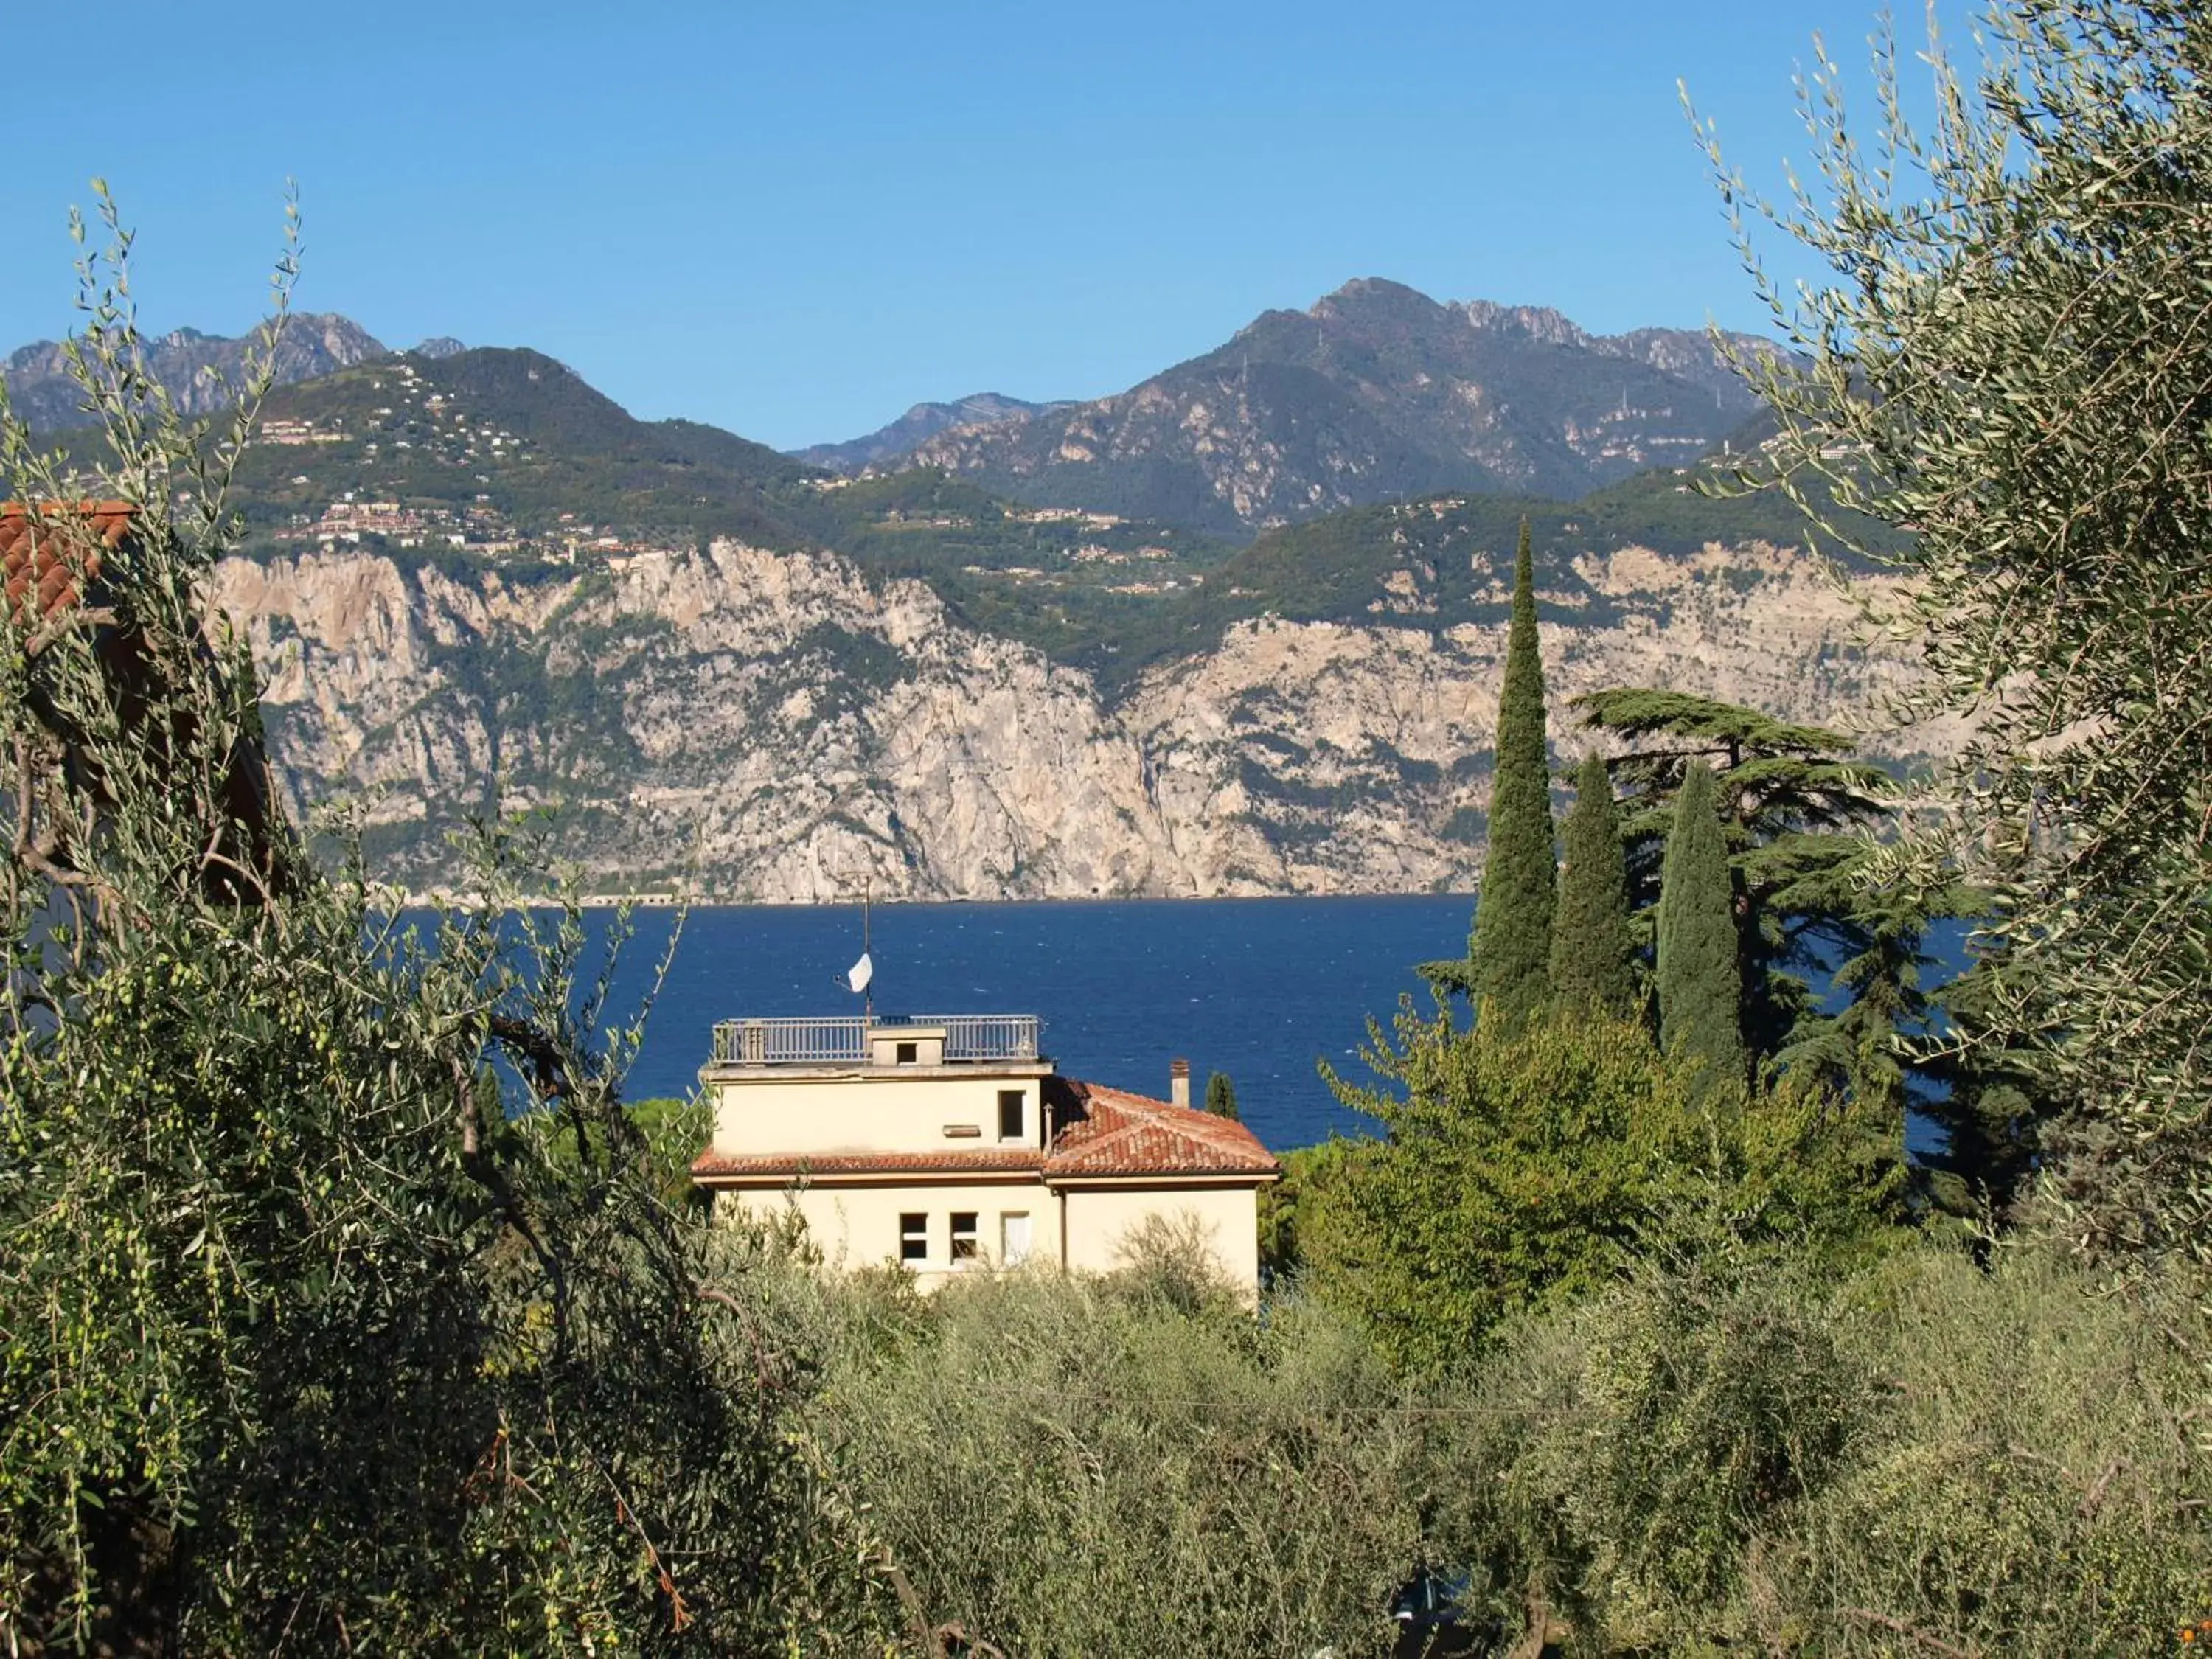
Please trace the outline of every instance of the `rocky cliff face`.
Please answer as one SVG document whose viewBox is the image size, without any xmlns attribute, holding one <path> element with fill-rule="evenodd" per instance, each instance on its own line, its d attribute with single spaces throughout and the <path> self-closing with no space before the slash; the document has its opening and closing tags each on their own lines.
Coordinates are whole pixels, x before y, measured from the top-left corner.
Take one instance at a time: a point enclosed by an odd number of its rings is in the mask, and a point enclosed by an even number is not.
<svg viewBox="0 0 2212 1659">
<path fill-rule="evenodd" d="M 1384 891 L 1470 885 L 1479 867 L 1504 626 L 1423 627 L 1419 569 L 1403 573 L 1407 613 L 1365 625 L 1243 622 L 1206 652 L 1155 672 L 1110 708 L 1087 678 L 1019 645 L 960 625 L 921 583 L 871 585 L 834 554 L 771 552 L 725 540 L 703 553 L 638 558 L 625 568 L 519 583 L 489 571 L 465 579 L 364 554 L 225 563 L 216 574 L 216 602 L 247 625 L 271 680 L 266 703 L 276 757 L 301 810 L 355 799 L 373 861 L 388 877 L 427 888 L 449 866 L 438 832 L 502 787 L 507 805 L 558 805 L 556 846 L 603 890 L 643 890 L 689 879 L 708 898 L 802 902 L 850 896 L 866 878 L 879 896 L 968 898 Z M 1750 702 L 1790 719 L 1842 722 L 1907 672 L 1903 662 L 1854 650 L 1850 606 L 1795 556 L 1756 547 L 1674 561 L 1632 549 L 1560 572 L 1553 614 L 1544 642 L 1561 749 L 1579 752 L 1565 702 L 1577 692 L 1624 682 L 1677 687 Z M 1889 734 L 1870 747 L 1910 753 L 1935 739 Z"/>
</svg>

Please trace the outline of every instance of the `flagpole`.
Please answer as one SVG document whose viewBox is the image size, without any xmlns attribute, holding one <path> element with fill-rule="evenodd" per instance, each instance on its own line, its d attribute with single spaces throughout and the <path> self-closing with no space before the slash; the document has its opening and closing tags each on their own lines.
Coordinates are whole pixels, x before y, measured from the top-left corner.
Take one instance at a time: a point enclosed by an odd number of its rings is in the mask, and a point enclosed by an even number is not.
<svg viewBox="0 0 2212 1659">
<path fill-rule="evenodd" d="M 863 913 L 864 943 L 863 959 L 872 962 L 871 926 L 870 921 L 872 888 L 872 878 L 864 876 Z M 866 1027 L 872 1027 L 872 974 L 864 988 L 864 1021 Z"/>
</svg>

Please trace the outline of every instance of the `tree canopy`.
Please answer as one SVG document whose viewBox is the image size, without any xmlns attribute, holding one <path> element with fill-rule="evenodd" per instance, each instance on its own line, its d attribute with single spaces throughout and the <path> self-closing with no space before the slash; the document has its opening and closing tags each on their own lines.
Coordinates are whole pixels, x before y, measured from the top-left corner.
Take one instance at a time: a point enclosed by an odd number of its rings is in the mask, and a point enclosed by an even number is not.
<svg viewBox="0 0 2212 1659">
<path fill-rule="evenodd" d="M 1224 1073 L 1216 1072 L 1210 1073 L 1204 1097 L 1204 1109 L 1207 1113 L 1233 1121 L 1240 1121 L 1241 1114 L 1234 1085 L 1229 1075 Z"/>
<path fill-rule="evenodd" d="M 1752 487 L 1771 484 L 1800 499 L 1836 545 L 1854 546 L 1854 522 L 1821 502 L 1914 532 L 1903 550 L 1863 550 L 1911 574 L 1894 626 L 1924 640 L 1931 676 L 1904 712 L 1966 714 L 1974 732 L 1950 769 L 1941 815 L 1897 861 L 1898 878 L 1942 884 L 1960 872 L 1989 895 L 1982 939 L 1989 982 L 1956 1014 L 1959 1041 L 2038 1076 L 2072 1102 L 2050 1141 L 2084 1243 L 2212 1249 L 2212 606 L 2203 603 L 2203 550 L 2212 532 L 2212 424 L 2203 417 L 2212 337 L 2201 325 L 2204 248 L 2212 245 L 2212 34 L 2200 8 L 2160 0 L 2000 0 L 1983 20 L 1978 63 L 1962 68 L 1940 40 L 1929 43 L 1934 125 L 1917 124 L 1893 37 L 1877 35 L 1871 136 L 1855 123 L 1840 72 L 1823 54 L 1802 103 L 1822 187 L 1771 201 L 1748 185 L 1704 131 L 1746 258 L 1792 350 L 1747 363 L 1780 427 Z M 1805 288 L 1767 276 L 1759 238 L 1771 227 L 1828 265 L 1834 280 Z"/>
<path fill-rule="evenodd" d="M 1734 1084 L 1744 1075 L 1745 1054 L 1741 1033 L 1742 993 L 1736 925 L 1724 843 L 1712 800 L 1711 773 L 1701 759 L 1692 759 L 1685 769 L 1667 842 L 1656 921 L 1656 983 L 1661 1042 L 1670 1050 L 1704 1066 L 1714 1080 Z"/>
<path fill-rule="evenodd" d="M 324 872 L 270 805 L 251 656 L 204 609 L 205 576 L 233 532 L 223 490 L 256 396 L 226 431 L 185 422 L 143 369 L 118 237 L 85 263 L 87 326 L 71 352 L 113 454 L 97 482 L 60 475 L 0 403 L 0 483 L 24 503 L 15 552 L 47 577 L 0 609 L 0 739 L 15 828 L 0 860 L 0 1644 L 13 1651 L 762 1651 L 823 1640 L 858 1651 L 878 1630 L 872 1577 L 794 1431 L 809 1373 L 758 1289 L 768 1245 L 665 1204 L 651 1146 L 619 1098 L 637 1027 L 599 1019 L 607 981 L 588 960 L 577 915 L 519 915 L 514 875 L 531 851 L 495 828 L 458 854 L 484 896 L 411 923 L 348 861 Z"/>
<path fill-rule="evenodd" d="M 1951 888 L 1875 888 L 1870 882 L 1875 836 L 1893 826 L 1899 788 L 1886 771 L 1852 755 L 1853 741 L 1842 732 L 1777 720 L 1759 711 L 1687 693 L 1617 687 L 1575 700 L 1586 724 L 1630 746 L 1609 768 L 1623 799 L 1621 824 L 1632 905 L 1648 943 L 1674 802 L 1686 766 L 1696 759 L 1713 768 L 1713 793 L 1728 851 L 1742 989 L 1744 1041 L 1754 1059 L 1816 1066 L 1837 1085 L 1901 1098 L 1905 1070 L 1899 1042 L 1929 1028 L 1932 1006 L 1923 988 L 1925 928 L 1931 921 L 1956 913 L 1967 900 Z M 1817 977 L 1850 994 L 1847 1011 L 1826 1015 L 1813 1005 L 1809 984 Z"/>
<path fill-rule="evenodd" d="M 1358 1316 L 1393 1359 L 1419 1370 L 1451 1368 L 1475 1356 L 1503 1320 L 1606 1284 L 1636 1255 L 1715 1231 L 1743 1240 L 1794 1238 L 1848 1254 L 1882 1234 L 1887 1175 L 1856 1160 L 1856 1119 L 1814 1090 L 1715 1088 L 1701 1063 L 1659 1053 L 1641 1025 L 1559 1009 L 1543 1011 L 1517 1035 L 1496 1025 L 1458 1028 L 1445 1012 L 1425 1019 L 1407 1003 L 1388 1032 L 1372 1023 L 1364 1057 L 1383 1080 L 1380 1087 L 1354 1085 L 1324 1066 L 1338 1099 L 1386 1127 L 1383 1141 L 1335 1143 L 1344 1150 L 1301 1172 L 1317 1177 L 1295 1195 L 1295 1257 L 1315 1293 Z"/>
</svg>

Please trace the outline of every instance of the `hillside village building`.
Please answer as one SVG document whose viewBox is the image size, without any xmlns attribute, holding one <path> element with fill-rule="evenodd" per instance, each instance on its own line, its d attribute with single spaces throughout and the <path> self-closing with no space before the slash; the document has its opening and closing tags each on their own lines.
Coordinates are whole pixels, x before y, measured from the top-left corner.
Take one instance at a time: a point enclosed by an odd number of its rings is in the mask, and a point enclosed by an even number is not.
<svg viewBox="0 0 2212 1659">
<path fill-rule="evenodd" d="M 1035 1015 L 909 1018 L 737 1019 L 716 1025 L 713 1056 L 701 1075 L 714 1111 L 712 1141 L 693 1165 L 694 1180 L 721 1203 L 769 1215 L 793 1206 L 829 1264 L 851 1267 L 898 1262 L 929 1288 L 973 1267 L 1042 1263 L 1071 1270 L 1107 1271 L 1121 1264 L 1132 1234 L 1154 1218 L 1200 1237 L 1224 1277 L 1251 1297 L 1258 1292 L 1257 1191 L 1279 1175 L 1276 1161 L 1247 1128 L 1188 1106 L 1188 1066 L 1176 1061 L 1170 1102 L 1062 1077 L 1040 1050 Z"/>
</svg>

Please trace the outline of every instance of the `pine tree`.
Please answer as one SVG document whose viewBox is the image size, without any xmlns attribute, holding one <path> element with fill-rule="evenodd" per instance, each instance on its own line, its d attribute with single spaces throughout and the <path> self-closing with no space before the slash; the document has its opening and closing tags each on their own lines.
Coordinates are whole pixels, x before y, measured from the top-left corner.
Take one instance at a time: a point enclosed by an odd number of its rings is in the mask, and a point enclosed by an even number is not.
<svg viewBox="0 0 2212 1659">
<path fill-rule="evenodd" d="M 1626 1018 L 1635 1013 L 1638 1002 L 1635 946 L 1629 918 L 1626 866 L 1609 774 L 1604 758 L 1593 751 L 1580 769 L 1576 801 L 1563 827 L 1564 859 L 1551 941 L 1549 981 L 1563 1006 Z"/>
<path fill-rule="evenodd" d="M 1700 756 L 1713 768 L 1713 801 L 1729 848 L 1737 914 L 1743 1038 L 1748 1053 L 1764 1060 L 1808 1040 L 1823 1018 L 1802 974 L 1802 950 L 1809 939 L 1833 963 L 1858 959 L 1892 921 L 1870 926 L 1861 917 L 1868 899 L 1857 876 L 1869 854 L 1867 831 L 1892 821 L 1891 781 L 1878 767 L 1852 756 L 1852 740 L 1843 733 L 1780 721 L 1759 711 L 1685 693 L 1623 686 L 1576 698 L 1583 721 L 1626 749 L 1611 763 L 1632 915 L 1644 943 L 1659 895 L 1661 867 L 1685 764 Z M 1925 1015 L 1911 987 L 1898 985 L 1906 1026 Z"/>
<path fill-rule="evenodd" d="M 1533 563 L 1528 523 L 1521 524 L 1512 614 L 1500 708 L 1487 859 L 1470 946 L 1471 981 L 1479 1007 L 1486 1000 L 1494 1016 L 1516 1027 L 1551 998 L 1547 969 L 1555 896 L 1554 834 L 1549 799 L 1549 773 L 1542 672 L 1533 585 Z"/>
<path fill-rule="evenodd" d="M 1692 759 L 1685 768 L 1666 844 L 1656 921 L 1656 976 L 1662 1041 L 1705 1063 L 1714 1079 L 1741 1079 L 1747 1067 L 1741 1027 L 1741 981 L 1738 960 L 1738 939 L 1727 850 L 1714 802 L 1711 773 L 1702 759 Z"/>
<path fill-rule="evenodd" d="M 1204 1109 L 1209 1114 L 1233 1121 L 1241 1121 L 1241 1115 L 1233 1084 L 1226 1073 L 1215 1072 L 1210 1074 L 1204 1098 Z"/>
</svg>

